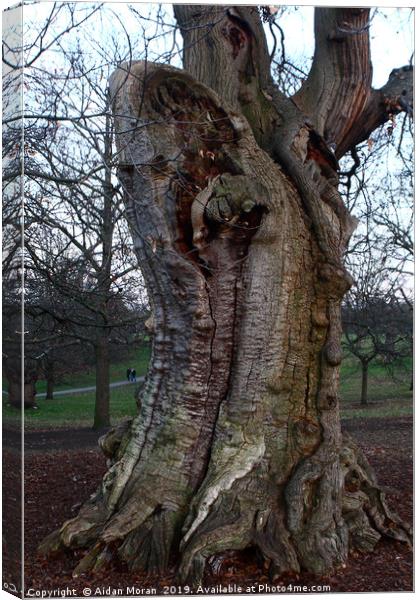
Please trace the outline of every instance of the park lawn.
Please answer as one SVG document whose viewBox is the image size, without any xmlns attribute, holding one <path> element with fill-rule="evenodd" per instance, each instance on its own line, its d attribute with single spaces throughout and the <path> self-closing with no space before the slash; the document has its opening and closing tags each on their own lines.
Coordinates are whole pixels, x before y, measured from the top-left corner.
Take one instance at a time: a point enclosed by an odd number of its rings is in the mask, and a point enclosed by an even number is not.
<svg viewBox="0 0 420 600">
<path fill-rule="evenodd" d="M 392 376 L 382 363 L 373 361 L 369 368 L 368 385 L 368 403 L 366 407 L 360 404 L 361 386 L 361 371 L 358 361 L 353 357 L 346 357 L 341 370 L 340 381 L 341 415 L 342 419 L 381 417 L 394 417 L 410 415 L 413 413 L 413 392 L 410 388 L 412 373 L 412 366 L 411 359 L 404 359 L 399 364 L 395 363 Z"/>
<path fill-rule="evenodd" d="M 368 382 L 368 402 L 382 401 L 393 398 L 411 399 L 413 393 L 410 388 L 412 373 L 412 361 L 409 357 L 397 363 L 395 361 L 392 375 L 380 361 L 373 361 L 369 367 Z M 361 369 L 359 361 L 353 357 L 346 357 L 343 363 L 340 374 L 340 392 L 343 400 L 353 403 L 359 403 L 361 392 Z"/>
<path fill-rule="evenodd" d="M 38 408 L 25 410 L 25 429 L 32 430 L 91 427 L 93 423 L 95 392 L 89 392 L 79 395 L 59 396 L 52 400 L 41 398 L 37 400 Z M 135 391 L 138 387 L 138 383 L 117 388 L 111 388 L 110 412 L 112 425 L 116 424 L 125 417 L 135 415 L 137 411 L 135 399 Z M 20 426 L 20 412 L 7 405 L 7 399 L 3 399 L 3 425 Z"/>
<path fill-rule="evenodd" d="M 349 405 L 343 402 L 340 413 L 342 420 L 364 419 L 375 418 L 395 418 L 413 415 L 413 405 L 411 399 L 403 400 L 394 398 L 386 400 L 380 402 L 376 401 L 364 407 L 360 405 Z"/>
<path fill-rule="evenodd" d="M 410 390 L 411 364 L 407 361 L 397 366 L 392 377 L 381 363 L 373 363 L 370 369 L 368 391 L 368 404 L 365 408 L 360 405 L 361 371 L 357 362 L 348 356 L 343 363 L 340 391 L 341 403 L 341 415 L 343 419 L 409 416 L 413 413 L 412 394 Z M 33 430 L 68 428 L 91 427 L 93 422 L 95 396 L 94 391 L 78 395 L 58 396 L 52 400 L 38 399 L 38 409 L 25 410 L 25 428 Z M 124 417 L 131 416 L 137 412 L 134 396 L 137 385 L 133 384 L 117 388 L 111 388 L 111 423 L 115 424 Z M 3 419 L 5 424 L 18 427 L 20 423 L 19 411 L 7 405 L 7 396 L 3 396 Z M 141 356 L 135 364 L 139 376 L 146 372 L 149 356 L 149 348 L 143 348 Z M 121 375 L 121 367 L 127 363 L 117 363 L 112 366 L 113 375 Z M 78 377 L 73 386 L 81 387 L 84 383 Z"/>
<path fill-rule="evenodd" d="M 114 362 L 110 367 L 110 381 L 111 383 L 125 380 L 127 368 L 136 368 L 137 377 L 146 373 L 150 357 L 150 346 L 146 345 L 136 349 L 130 357 L 120 361 Z M 54 386 L 54 391 L 60 391 L 68 389 L 86 387 L 91 387 L 96 385 L 95 365 L 87 367 L 85 371 L 66 375 L 61 378 L 60 382 Z M 36 386 L 37 392 L 40 393 L 46 392 L 46 380 L 38 380 Z M 7 390 L 7 383 L 3 383 L 3 388 Z"/>
</svg>

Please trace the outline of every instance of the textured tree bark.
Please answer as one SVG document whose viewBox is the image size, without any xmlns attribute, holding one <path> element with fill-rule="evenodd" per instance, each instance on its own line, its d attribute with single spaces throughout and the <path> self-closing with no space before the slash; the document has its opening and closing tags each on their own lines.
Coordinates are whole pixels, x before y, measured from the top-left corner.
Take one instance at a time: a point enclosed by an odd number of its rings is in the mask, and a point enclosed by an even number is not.
<svg viewBox="0 0 420 600">
<path fill-rule="evenodd" d="M 119 156 L 119 177 L 124 187 L 128 220 L 153 309 L 155 331 L 150 368 L 141 393 L 139 415 L 111 431 L 100 443 L 111 464 L 99 490 L 82 508 L 79 514 L 43 542 L 41 552 L 48 553 L 64 546 L 89 548 L 74 573 L 100 569 L 117 556 L 133 569 L 164 570 L 171 556 L 178 562 L 180 580 L 199 582 L 207 561 L 228 550 L 256 546 L 268 564 L 271 577 L 304 568 L 314 573 L 327 573 L 346 560 L 349 546 L 370 551 L 382 534 L 409 542 L 409 528 L 390 512 L 368 463 L 351 440 L 342 438 L 339 415 L 340 303 L 352 280 L 342 265 L 342 255 L 355 224 L 337 192 L 337 162 L 324 137 L 298 103 L 281 95 L 270 80 L 268 54 L 258 12 L 254 7 L 176 6 L 175 13 L 184 36 L 186 72 L 162 65 L 139 63 L 118 69 L 110 83 Z M 339 143 L 346 137 L 350 124 L 343 125 L 334 133 Z M 302 107 L 306 104 L 307 91 L 300 96 Z"/>
<path fill-rule="evenodd" d="M 110 382 L 109 371 L 110 367 L 109 350 L 109 342 L 107 333 L 100 330 L 95 343 L 96 367 L 96 394 L 94 420 L 93 429 L 102 429 L 110 426 L 110 412 L 109 408 L 110 402 Z"/>
<path fill-rule="evenodd" d="M 368 403 L 368 377 L 369 363 L 367 362 L 362 362 L 362 375 L 361 396 L 361 400 L 360 398 L 361 405 L 367 405 Z"/>
</svg>

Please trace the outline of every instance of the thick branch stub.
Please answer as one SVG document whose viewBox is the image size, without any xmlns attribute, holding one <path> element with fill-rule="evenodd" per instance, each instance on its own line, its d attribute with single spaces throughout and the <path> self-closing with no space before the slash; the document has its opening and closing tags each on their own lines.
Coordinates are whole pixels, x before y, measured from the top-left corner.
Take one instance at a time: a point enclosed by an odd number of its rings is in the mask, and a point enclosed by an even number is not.
<svg viewBox="0 0 420 600">
<path fill-rule="evenodd" d="M 369 24 L 369 9 L 363 8 L 356 11 L 352 8 L 315 8 L 315 56 L 308 78 L 294 97 L 294 101 L 311 120 L 316 128 L 329 144 L 334 144 L 336 148 L 335 152 L 338 159 L 356 145 L 369 138 L 372 132 L 389 119 L 389 115 L 405 112 L 412 116 L 413 102 L 413 70 L 411 66 L 404 66 L 393 70 L 386 85 L 378 91 L 371 87 L 372 75 L 372 68 L 370 56 Z"/>
<path fill-rule="evenodd" d="M 334 143 L 338 149 L 347 134 L 352 128 L 353 124 L 364 108 L 369 96 L 372 77 L 372 67 L 370 59 L 369 34 L 369 9 L 355 10 L 351 8 L 315 8 L 315 55 L 309 76 L 293 99 L 313 123 L 316 129 L 329 143 Z"/>
<path fill-rule="evenodd" d="M 355 121 L 351 129 L 341 143 L 336 154 L 340 157 L 346 152 L 353 148 L 358 144 L 368 139 L 372 132 L 385 123 L 394 115 L 404 112 L 413 117 L 413 67 L 408 65 L 392 71 L 386 84 L 378 90 L 372 89 L 370 93 L 369 99 L 364 109 Z"/>
</svg>

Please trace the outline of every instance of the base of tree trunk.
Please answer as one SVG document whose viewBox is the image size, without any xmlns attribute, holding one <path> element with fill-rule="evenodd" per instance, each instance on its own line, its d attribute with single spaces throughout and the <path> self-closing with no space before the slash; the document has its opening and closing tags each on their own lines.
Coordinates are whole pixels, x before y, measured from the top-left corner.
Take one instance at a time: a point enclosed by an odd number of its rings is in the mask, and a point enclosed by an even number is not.
<svg viewBox="0 0 420 600">
<path fill-rule="evenodd" d="M 372 551 L 382 536 L 411 544 L 411 527 L 390 510 L 368 461 L 348 435 L 343 437 L 338 465 L 323 463 L 321 453 L 299 464 L 286 484 L 278 486 L 259 468 L 249 468 L 248 458 L 243 456 L 243 476 L 230 484 L 223 483 L 224 473 L 208 478 L 208 484 L 183 505 L 171 504 L 174 483 L 163 478 L 156 480 L 153 490 L 140 487 L 128 502 L 111 515 L 103 496 L 106 477 L 99 491 L 85 503 L 78 516 L 47 537 L 38 548 L 42 557 L 52 556 L 67 548 L 86 548 L 87 552 L 74 569 L 74 576 L 101 571 L 117 559 L 131 570 L 156 574 L 163 573 L 173 559 L 177 560 L 179 581 L 193 585 L 200 583 L 207 563 L 214 570 L 220 568 L 224 554 L 230 551 L 254 547 L 259 551 L 272 581 L 284 573 L 306 571 L 319 575 L 332 573 L 335 568 L 345 563 L 350 547 L 362 553 Z M 120 456 L 132 421 L 127 420 L 100 439 L 100 444 L 111 465 Z M 341 515 L 335 515 L 333 527 L 324 506 L 328 500 L 331 470 L 336 467 L 341 484 Z"/>
</svg>

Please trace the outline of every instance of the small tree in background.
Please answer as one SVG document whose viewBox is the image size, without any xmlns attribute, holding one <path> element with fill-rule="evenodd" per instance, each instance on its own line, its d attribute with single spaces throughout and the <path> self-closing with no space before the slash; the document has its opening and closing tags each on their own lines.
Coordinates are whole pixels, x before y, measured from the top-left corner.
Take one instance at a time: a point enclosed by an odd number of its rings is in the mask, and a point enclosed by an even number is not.
<svg viewBox="0 0 420 600">
<path fill-rule="evenodd" d="M 23 160 L 25 171 L 25 249 L 27 276 L 43 281 L 45 296 L 38 296 L 37 319 L 43 319 L 47 329 L 57 331 L 66 347 L 76 339 L 94 353 L 96 376 L 94 428 L 109 427 L 109 390 L 110 346 L 117 341 L 132 339 L 132 333 L 142 331 L 142 320 L 139 316 L 148 300 L 142 290 L 142 280 L 132 252 L 127 225 L 124 219 L 121 186 L 113 174 L 114 162 L 113 131 L 106 87 L 103 83 L 120 60 L 130 60 L 131 46 L 114 42 L 108 47 L 97 46 L 95 56 L 90 59 L 80 50 L 80 37 L 76 35 L 66 44 L 64 40 L 82 25 L 87 25 L 100 8 L 68 4 L 54 5 L 43 24 L 37 23 L 38 30 L 27 32 L 25 83 L 27 105 L 23 148 L 21 141 L 21 123 L 15 114 L 6 115 L 5 126 L 8 153 L 22 160 L 8 160 L 4 176 L 5 184 L 11 186 L 18 180 Z M 43 367 L 51 388 L 54 369 L 58 363 L 59 348 L 56 344 L 47 350 L 39 348 Z M 48 68 L 48 59 L 45 55 L 51 47 L 60 49 L 60 62 L 54 70 Z M 11 74 L 19 72 L 18 51 L 6 62 Z M 12 220 L 18 218 L 18 195 L 9 211 Z M 98 56 L 107 51 L 107 59 L 98 65 Z M 28 312 L 30 304 L 26 301 L 26 312 L 28 323 L 31 317 Z M 17 248 L 22 241 L 18 235 Z"/>
<path fill-rule="evenodd" d="M 402 296 L 387 294 L 382 288 L 375 296 L 371 292 L 367 296 L 357 283 L 347 295 L 343 307 L 343 326 L 344 338 L 343 345 L 346 351 L 353 356 L 360 362 L 361 370 L 361 389 L 360 402 L 363 406 L 368 404 L 368 377 L 370 363 L 380 361 L 392 373 L 396 364 L 412 355 L 411 341 L 412 333 L 412 317 L 406 306 Z"/>
</svg>

